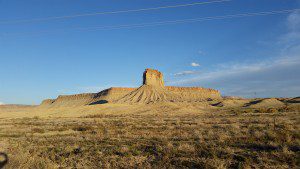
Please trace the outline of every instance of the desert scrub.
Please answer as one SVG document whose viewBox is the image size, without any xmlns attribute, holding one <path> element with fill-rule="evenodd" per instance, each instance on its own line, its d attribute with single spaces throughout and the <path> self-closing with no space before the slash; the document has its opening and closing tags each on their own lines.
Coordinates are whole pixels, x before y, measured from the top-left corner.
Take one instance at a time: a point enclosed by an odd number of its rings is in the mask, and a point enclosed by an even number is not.
<svg viewBox="0 0 300 169">
<path fill-rule="evenodd" d="M 139 114 L 116 114 L 94 115 L 78 118 L 71 118 L 5 119 L 0 119 L 0 140 L 7 140 L 9 146 L 5 151 L 9 156 L 10 161 L 6 168 L 13 168 L 299 168 L 300 136 L 299 127 L 299 112 L 278 112 L 274 113 L 256 112 L 252 108 L 250 113 L 244 113 L 245 108 L 224 109 L 220 108 L 216 111 L 184 114 L 176 112 L 164 113 L 153 113 L 149 111 Z M 18 136 L 13 137 L 12 132 Z M 238 112 L 233 114 L 231 110 Z"/>
<path fill-rule="evenodd" d="M 33 133 L 45 133 L 45 130 L 42 128 L 32 128 L 31 131 Z"/>
<path fill-rule="evenodd" d="M 93 127 L 89 126 L 74 126 L 72 129 L 72 130 L 77 131 L 81 131 L 82 132 L 86 131 L 93 130 Z"/>
</svg>

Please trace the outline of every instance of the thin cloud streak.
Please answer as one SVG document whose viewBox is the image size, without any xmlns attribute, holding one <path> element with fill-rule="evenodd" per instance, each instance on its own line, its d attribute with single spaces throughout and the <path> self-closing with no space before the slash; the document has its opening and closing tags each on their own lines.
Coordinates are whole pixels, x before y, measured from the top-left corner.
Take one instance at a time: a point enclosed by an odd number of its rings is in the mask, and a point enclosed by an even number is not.
<svg viewBox="0 0 300 169">
<path fill-rule="evenodd" d="M 300 11 L 295 11 L 289 15 L 287 19 L 287 25 L 290 30 L 294 30 L 299 31 L 300 27 Z"/>
<path fill-rule="evenodd" d="M 296 11 L 289 15 L 286 20 L 287 28 L 287 32 L 277 38 L 277 44 L 280 44 L 282 48 L 278 56 L 272 58 L 250 63 L 226 63 L 215 66 L 214 70 L 210 71 L 202 72 L 201 76 L 196 76 L 188 78 L 183 78 L 179 80 L 170 82 L 173 85 L 196 86 L 201 86 L 219 89 L 223 95 L 232 95 L 246 97 L 293 97 L 300 96 L 300 12 Z"/>
<path fill-rule="evenodd" d="M 300 72 L 300 57 L 282 57 L 276 59 L 257 63 L 247 64 L 233 64 L 223 65 L 218 68 L 218 70 L 209 72 L 204 72 L 199 76 L 194 77 L 172 82 L 170 84 L 174 85 L 193 86 L 199 86 L 212 87 L 221 90 L 222 94 L 227 95 L 234 95 L 248 97 L 256 97 L 252 94 L 257 93 L 257 95 L 261 97 L 268 97 L 291 96 L 300 96 L 300 80 L 299 76 Z"/>
<path fill-rule="evenodd" d="M 292 67 L 298 65 L 300 65 L 300 57 L 282 57 L 272 60 L 274 61 L 270 60 L 267 61 L 249 64 L 242 64 L 238 63 L 236 64 L 227 64 L 219 65 L 219 66 L 216 71 L 207 72 L 203 72 L 200 76 L 188 79 L 181 80 L 173 83 L 183 84 L 194 83 L 194 82 L 203 81 L 216 80 L 216 79 L 229 77 L 241 75 L 245 74 L 258 73 L 262 73 L 266 71 L 272 70 L 276 70 L 276 68 L 283 67 Z"/>
<path fill-rule="evenodd" d="M 191 75 L 199 73 L 198 71 L 183 71 L 181 72 L 175 73 L 174 76 L 180 76 Z"/>
<path fill-rule="evenodd" d="M 199 67 L 201 65 L 198 63 L 193 62 L 192 61 L 191 66 L 195 67 Z"/>
</svg>

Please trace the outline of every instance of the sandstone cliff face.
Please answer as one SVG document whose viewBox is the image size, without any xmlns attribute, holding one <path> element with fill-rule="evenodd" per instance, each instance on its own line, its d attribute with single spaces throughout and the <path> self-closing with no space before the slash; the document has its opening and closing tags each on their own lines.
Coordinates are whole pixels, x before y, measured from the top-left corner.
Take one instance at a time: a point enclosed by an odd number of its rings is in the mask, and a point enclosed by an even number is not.
<svg viewBox="0 0 300 169">
<path fill-rule="evenodd" d="M 66 95 L 61 95 L 59 96 L 55 99 L 47 99 L 42 102 L 40 106 L 45 107 L 55 107 L 72 106 L 80 106 L 88 104 L 94 99 L 95 93 L 84 93 L 84 94 Z"/>
<path fill-rule="evenodd" d="M 41 106 L 48 106 L 52 104 L 54 101 L 55 103 L 55 99 L 45 99 L 47 100 L 43 100 L 41 104 Z"/>
<path fill-rule="evenodd" d="M 64 95 L 60 96 L 56 99 L 49 99 L 42 102 L 41 106 L 78 106 L 96 104 L 100 104 L 112 102 L 125 103 L 142 103 L 165 102 L 188 102 L 203 101 L 209 99 L 221 99 L 221 95 L 219 91 L 212 89 L 197 87 L 182 87 L 164 86 L 163 74 L 156 70 L 150 69 L 146 69 L 143 74 L 143 85 L 138 88 L 127 88 L 113 87 L 102 91 L 98 93 L 91 93 L 71 95 Z"/>
<path fill-rule="evenodd" d="M 156 70 L 150 69 L 146 69 L 143 74 L 143 84 L 146 85 L 154 86 L 159 87 L 164 87 L 164 85 L 163 74 L 160 72 Z"/>
<path fill-rule="evenodd" d="M 96 94 L 94 98 L 92 103 L 90 104 L 95 104 L 103 102 L 112 102 L 121 98 L 127 94 L 135 90 L 137 88 L 127 88 L 115 87 L 111 87 L 113 88 L 106 89 Z"/>
<path fill-rule="evenodd" d="M 187 102 L 203 101 L 209 99 L 220 99 L 221 97 L 219 91 L 213 89 L 209 89 L 198 87 L 170 87 L 172 86 L 166 87 L 164 86 L 163 75 L 162 73 L 156 70 L 150 69 L 146 69 L 143 75 L 143 85 L 137 89 L 127 94 L 116 102 L 123 103 L 146 103 L 146 104 L 150 103 L 159 102 L 182 102 L 189 101 Z"/>
<path fill-rule="evenodd" d="M 200 101 L 208 99 L 221 99 L 221 95 L 219 91 L 214 89 L 205 88 L 199 87 L 180 87 L 166 86 L 165 88 L 168 90 L 181 96 L 182 101 Z"/>
<path fill-rule="evenodd" d="M 139 103 L 146 104 L 158 102 L 168 102 L 173 100 L 177 100 L 181 97 L 174 94 L 172 92 L 168 91 L 160 86 L 149 85 L 145 85 L 145 84 L 135 90 L 129 93 L 120 99 L 115 102 L 122 103 Z"/>
<path fill-rule="evenodd" d="M 59 98 L 53 99 L 47 99 L 42 102 L 40 106 L 49 106 L 53 107 L 70 106 L 78 106 L 94 104 L 99 103 L 111 102 L 115 100 L 119 99 L 127 94 L 132 91 L 136 89 L 137 88 L 116 88 L 112 88 L 106 89 L 98 93 L 89 93 L 70 95 L 61 95 L 57 97 Z"/>
</svg>

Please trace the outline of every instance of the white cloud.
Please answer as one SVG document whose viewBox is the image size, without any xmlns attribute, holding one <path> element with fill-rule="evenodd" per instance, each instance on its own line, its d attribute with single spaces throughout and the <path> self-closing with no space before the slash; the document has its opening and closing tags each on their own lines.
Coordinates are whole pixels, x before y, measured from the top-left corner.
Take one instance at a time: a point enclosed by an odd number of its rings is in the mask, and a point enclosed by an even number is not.
<svg viewBox="0 0 300 169">
<path fill-rule="evenodd" d="M 193 62 L 192 61 L 191 66 L 195 67 L 199 67 L 201 65 L 198 63 Z"/>
<path fill-rule="evenodd" d="M 4 103 L 2 102 L 0 102 L 0 105 L 4 105 Z"/>
<path fill-rule="evenodd" d="M 275 48 L 280 46 L 281 52 L 275 57 L 250 63 L 243 62 L 233 63 L 225 63 L 221 65 L 217 65 L 211 70 L 201 73 L 201 75 L 195 75 L 187 77 L 183 77 L 176 81 L 168 82 L 172 85 L 195 86 L 201 86 L 219 89 L 223 95 L 231 95 L 247 97 L 293 97 L 300 96 L 300 11 L 291 13 L 286 19 L 287 27 L 286 33 L 278 36 L 277 39 L 272 42 Z"/>
<path fill-rule="evenodd" d="M 201 76 L 190 79 L 179 81 L 181 83 L 193 82 L 201 80 L 207 80 L 221 78 L 229 76 L 239 75 L 241 74 L 260 73 L 267 70 L 275 69 L 281 67 L 292 67 L 300 64 L 300 55 L 295 55 L 297 56 L 288 57 L 284 57 L 274 58 L 267 60 L 259 62 L 253 63 L 234 63 L 236 64 L 230 63 L 219 65 L 217 66 L 215 71 L 207 72 L 202 73 Z M 194 74 L 194 71 L 186 71 L 179 73 Z"/>
<path fill-rule="evenodd" d="M 287 24 L 289 29 L 292 30 L 300 31 L 299 28 L 300 30 L 300 11 L 296 11 L 292 13 L 288 16 L 287 20 Z"/>
<path fill-rule="evenodd" d="M 183 71 L 181 72 L 175 73 L 174 76 L 181 76 L 190 75 L 198 73 L 197 71 Z"/>
<path fill-rule="evenodd" d="M 294 43 L 297 43 L 298 40 L 300 40 L 300 11 L 294 11 L 296 12 L 292 12 L 287 18 L 286 22 L 288 30 L 288 32 L 280 37 L 279 39 L 279 43 L 287 45 L 290 45 Z"/>
<path fill-rule="evenodd" d="M 201 76 L 194 76 L 196 77 L 182 79 L 178 81 L 175 81 L 168 83 L 173 85 L 194 86 L 202 86 L 214 88 L 221 90 L 222 94 L 229 95 L 235 95 L 247 97 L 254 97 L 253 93 L 258 93 L 258 96 L 263 97 L 295 96 L 300 95 L 300 80 L 299 76 L 300 72 L 300 54 L 295 56 L 287 57 L 280 57 L 272 59 L 254 63 L 239 63 L 233 64 L 229 63 L 217 66 L 214 71 L 202 72 Z"/>
<path fill-rule="evenodd" d="M 200 51 L 199 49 L 198 54 L 202 55 L 206 54 L 201 50 Z"/>
<path fill-rule="evenodd" d="M 192 77 L 184 77 L 179 80 L 170 82 L 171 85 L 197 86 L 201 86 L 219 89 L 223 95 L 231 95 L 247 97 L 293 97 L 300 96 L 300 22 L 300 11 L 294 12 L 289 15 L 286 20 L 287 26 L 287 32 L 279 36 L 278 43 L 281 47 L 281 53 L 278 53 L 277 57 L 262 60 L 250 63 L 241 62 L 235 63 L 225 63 L 221 65 L 216 65 L 213 70 L 202 72 L 201 75 L 195 75 Z M 274 43 L 274 49 L 276 45 Z"/>
</svg>

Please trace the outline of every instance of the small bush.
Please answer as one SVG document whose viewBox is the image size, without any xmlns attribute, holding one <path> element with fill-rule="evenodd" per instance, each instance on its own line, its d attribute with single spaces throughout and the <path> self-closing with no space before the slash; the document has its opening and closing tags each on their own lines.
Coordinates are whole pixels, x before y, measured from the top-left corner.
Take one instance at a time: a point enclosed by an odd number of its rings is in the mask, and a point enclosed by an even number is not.
<svg viewBox="0 0 300 169">
<path fill-rule="evenodd" d="M 45 133 L 45 130 L 41 128 L 34 128 L 30 130 L 34 133 Z"/>
<path fill-rule="evenodd" d="M 269 108 L 267 111 L 267 113 L 277 113 L 278 111 L 278 109 L 273 108 Z"/>
<path fill-rule="evenodd" d="M 72 128 L 72 130 L 77 131 L 86 131 L 94 129 L 90 126 L 76 126 Z"/>
</svg>

